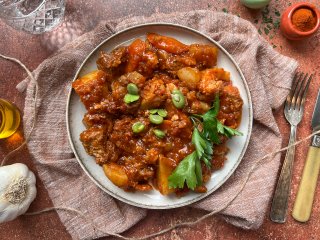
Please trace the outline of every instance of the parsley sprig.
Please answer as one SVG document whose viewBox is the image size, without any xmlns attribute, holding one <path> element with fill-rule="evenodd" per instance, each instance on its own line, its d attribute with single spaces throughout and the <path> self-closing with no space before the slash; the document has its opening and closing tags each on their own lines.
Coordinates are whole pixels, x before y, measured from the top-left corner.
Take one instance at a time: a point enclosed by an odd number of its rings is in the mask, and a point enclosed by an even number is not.
<svg viewBox="0 0 320 240">
<path fill-rule="evenodd" d="M 219 96 L 217 94 L 214 103 L 211 109 L 208 110 L 205 114 L 201 115 L 195 114 L 189 117 L 193 121 L 194 128 L 192 138 L 192 142 L 195 147 L 195 151 L 185 157 L 179 164 L 173 172 L 168 178 L 169 184 L 169 188 L 183 188 L 186 182 L 186 184 L 189 189 L 194 190 L 198 186 L 202 186 L 202 175 L 201 160 L 209 168 L 211 168 L 211 162 L 213 151 L 214 144 L 219 144 L 220 142 L 219 134 L 224 135 L 230 138 L 236 135 L 241 137 L 242 133 L 236 130 L 226 126 L 221 123 L 217 118 L 219 112 L 220 104 Z"/>
</svg>

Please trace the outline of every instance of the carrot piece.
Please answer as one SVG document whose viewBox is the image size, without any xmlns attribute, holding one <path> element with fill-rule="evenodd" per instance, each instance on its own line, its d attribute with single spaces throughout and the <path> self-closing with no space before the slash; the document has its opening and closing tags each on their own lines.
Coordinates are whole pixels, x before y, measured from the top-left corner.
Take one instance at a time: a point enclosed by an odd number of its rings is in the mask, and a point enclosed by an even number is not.
<svg viewBox="0 0 320 240">
<path fill-rule="evenodd" d="M 165 50 L 166 51 L 170 53 L 176 54 L 180 54 L 189 50 L 189 46 L 186 45 L 173 38 L 165 36 L 162 36 L 155 33 L 148 33 L 147 36 L 147 40 L 154 46 L 159 49 Z"/>
<path fill-rule="evenodd" d="M 126 67 L 126 72 L 133 72 L 138 66 L 140 61 L 141 61 L 143 54 L 145 50 L 145 42 L 139 39 L 137 39 L 129 45 L 128 50 L 129 54 L 128 59 L 128 63 Z"/>
</svg>

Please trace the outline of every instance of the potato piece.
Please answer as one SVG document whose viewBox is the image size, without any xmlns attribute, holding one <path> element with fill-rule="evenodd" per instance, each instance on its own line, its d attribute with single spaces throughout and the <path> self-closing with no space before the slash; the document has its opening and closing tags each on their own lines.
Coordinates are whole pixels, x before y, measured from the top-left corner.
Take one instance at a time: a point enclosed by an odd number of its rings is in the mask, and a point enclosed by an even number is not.
<svg viewBox="0 0 320 240">
<path fill-rule="evenodd" d="M 200 81 L 201 75 L 198 69 L 189 67 L 186 67 L 179 70 L 178 70 L 177 74 L 179 78 L 188 88 L 193 90 L 197 89 L 198 85 Z"/>
<path fill-rule="evenodd" d="M 148 81 L 147 81 L 144 88 L 141 92 L 141 109 L 149 109 L 156 108 L 160 107 L 162 103 L 164 103 L 167 97 L 166 93 L 166 89 L 163 80 L 155 78 L 152 79 Z"/>
<path fill-rule="evenodd" d="M 76 80 L 72 83 L 72 86 L 76 92 L 80 97 L 82 102 L 83 102 L 87 109 L 88 109 L 95 103 L 99 103 L 102 99 L 104 97 L 108 95 L 109 91 L 106 82 L 108 75 L 104 72 L 100 70 L 96 70 L 85 75 Z"/>
<path fill-rule="evenodd" d="M 109 179 L 112 183 L 121 188 L 127 188 L 128 186 L 128 177 L 125 172 L 123 168 L 119 165 L 114 163 L 103 164 L 103 169 L 105 174 Z"/>
<path fill-rule="evenodd" d="M 209 45 L 195 44 L 191 44 L 190 47 L 189 51 L 189 55 L 196 60 L 197 66 L 201 68 L 201 69 L 215 66 L 217 62 L 217 57 L 218 51 L 217 47 Z"/>
<path fill-rule="evenodd" d="M 171 174 L 175 167 L 173 161 L 168 158 L 161 156 L 160 155 L 159 164 L 159 165 L 157 173 L 157 180 L 158 188 L 161 194 L 166 195 L 170 194 L 170 193 L 174 192 L 174 189 L 170 189 L 169 187 L 168 178 Z"/>
</svg>

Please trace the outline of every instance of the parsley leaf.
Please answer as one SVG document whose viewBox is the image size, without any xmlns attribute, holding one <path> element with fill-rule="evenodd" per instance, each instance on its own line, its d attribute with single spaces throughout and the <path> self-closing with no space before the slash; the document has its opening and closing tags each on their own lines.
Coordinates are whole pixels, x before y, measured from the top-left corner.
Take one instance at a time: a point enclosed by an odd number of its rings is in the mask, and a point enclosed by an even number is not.
<svg viewBox="0 0 320 240">
<path fill-rule="evenodd" d="M 200 157 L 204 154 L 206 145 L 205 139 L 202 138 L 198 129 L 196 128 L 194 128 L 192 136 L 192 143 L 195 145 L 197 156 Z"/>
<path fill-rule="evenodd" d="M 217 123 L 217 128 L 218 132 L 228 137 L 229 138 L 231 138 L 233 136 L 242 136 L 243 134 L 235 129 L 228 127 L 224 125 L 219 121 Z"/>
<path fill-rule="evenodd" d="M 212 108 L 204 114 L 202 115 L 195 115 L 198 117 L 202 118 L 203 122 L 203 134 L 205 138 L 216 144 L 219 144 L 220 142 L 217 129 L 217 117 L 220 107 L 220 100 L 218 95 L 216 95 L 214 103 Z"/>
<path fill-rule="evenodd" d="M 212 145 L 212 143 L 204 137 L 202 135 L 196 127 L 195 126 L 192 137 L 192 142 L 195 146 L 197 155 L 199 159 L 203 160 L 207 167 L 211 168 L 211 160 L 213 152 Z"/>
<path fill-rule="evenodd" d="M 200 161 L 198 157 L 196 152 L 193 152 L 183 159 L 169 177 L 168 179 L 169 181 L 169 188 L 183 188 L 186 181 L 186 183 L 188 188 L 194 190 L 196 186 L 198 186 L 202 184 L 202 173 Z"/>
<path fill-rule="evenodd" d="M 192 136 L 192 142 L 195 147 L 195 151 L 190 154 L 183 159 L 169 177 L 168 179 L 169 183 L 169 188 L 183 188 L 186 182 L 187 188 L 194 190 L 196 186 L 202 186 L 202 175 L 201 160 L 209 168 L 211 168 L 211 163 L 213 152 L 213 144 L 220 144 L 219 134 L 224 135 L 230 138 L 236 135 L 241 137 L 242 133 L 236 130 L 226 126 L 221 123 L 217 118 L 220 108 L 220 102 L 219 97 L 217 94 L 212 108 L 202 115 L 194 114 L 190 117 L 194 125 L 194 128 Z M 199 130 L 199 124 L 201 127 L 202 131 Z"/>
</svg>

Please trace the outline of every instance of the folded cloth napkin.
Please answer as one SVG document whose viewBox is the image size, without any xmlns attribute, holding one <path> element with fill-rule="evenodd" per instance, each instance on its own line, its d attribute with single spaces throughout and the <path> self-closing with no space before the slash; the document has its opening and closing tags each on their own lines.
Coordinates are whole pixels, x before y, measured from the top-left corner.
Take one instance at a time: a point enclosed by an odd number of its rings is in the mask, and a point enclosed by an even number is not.
<svg viewBox="0 0 320 240">
<path fill-rule="evenodd" d="M 82 211 L 89 221 L 72 212 L 58 211 L 60 219 L 74 239 L 84 239 L 103 236 L 104 234 L 93 229 L 90 219 L 100 228 L 110 232 L 122 232 L 128 229 L 146 216 L 147 210 L 131 206 L 113 198 L 99 189 L 86 175 L 79 165 L 69 145 L 65 119 L 67 95 L 71 87 L 71 82 L 78 68 L 89 52 L 103 40 L 115 33 L 128 27 L 144 23 L 161 22 L 178 23 L 199 30 L 220 43 L 234 58 L 243 72 L 248 83 L 252 96 L 254 115 L 253 131 L 249 146 L 244 158 L 235 172 L 224 185 L 204 200 L 194 204 L 190 207 L 211 211 L 216 210 L 238 191 L 253 164 L 263 156 L 281 147 L 282 139 L 273 115 L 272 110 L 280 107 L 291 85 L 292 79 L 298 64 L 293 60 L 278 53 L 261 38 L 252 24 L 236 16 L 211 11 L 202 10 L 184 13 L 158 14 L 147 17 L 142 16 L 104 22 L 91 32 L 85 34 L 63 48 L 50 58 L 41 63 L 33 73 L 39 84 L 39 96 L 37 104 L 37 122 L 28 146 L 37 168 L 40 177 L 48 191 L 54 206 L 68 206 Z M 280 158 L 279 153 L 274 159 L 261 162 L 250 178 L 242 192 L 220 215 L 232 224 L 247 229 L 257 228 L 262 224 L 273 189 L 279 165 Z M 25 130 L 28 134 L 32 125 L 33 103 L 35 88 L 34 82 L 29 82 L 27 90 L 24 117 Z"/>
</svg>

